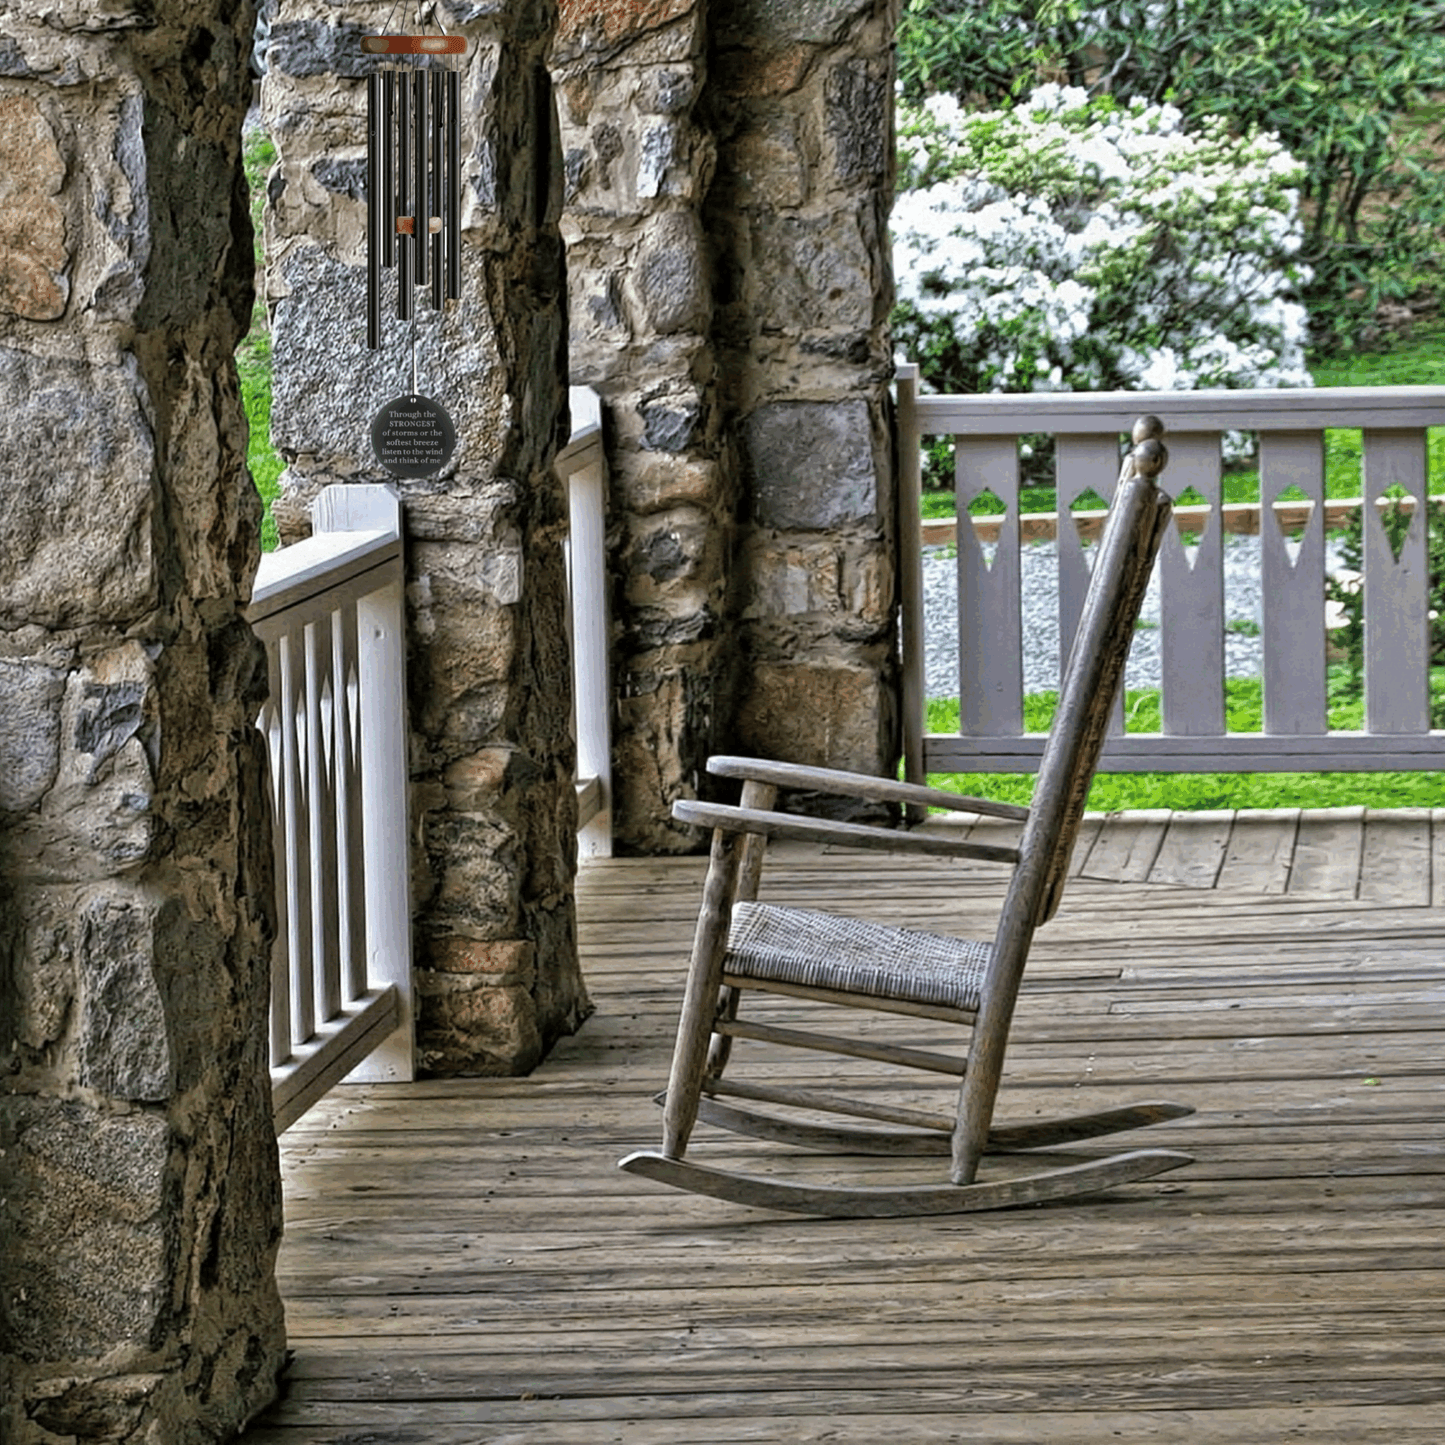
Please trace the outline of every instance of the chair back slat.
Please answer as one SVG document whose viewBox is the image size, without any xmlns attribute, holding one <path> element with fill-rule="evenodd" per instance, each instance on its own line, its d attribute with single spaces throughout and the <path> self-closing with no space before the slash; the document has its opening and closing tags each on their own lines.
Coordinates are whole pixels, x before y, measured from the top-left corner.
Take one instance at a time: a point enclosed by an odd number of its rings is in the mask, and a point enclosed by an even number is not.
<svg viewBox="0 0 1445 1445">
<path fill-rule="evenodd" d="M 1168 455 L 1159 441 L 1163 426 L 1149 417 L 1135 429 L 1140 442 L 1125 460 L 1062 679 L 1057 710 L 1044 752 L 1020 849 L 1021 859 L 1004 911 L 1038 926 L 1053 916 L 1061 899 L 1076 836 L 1122 682 L 1126 660 L 1149 580 L 1169 523 L 1173 504 L 1156 483 Z"/>
</svg>

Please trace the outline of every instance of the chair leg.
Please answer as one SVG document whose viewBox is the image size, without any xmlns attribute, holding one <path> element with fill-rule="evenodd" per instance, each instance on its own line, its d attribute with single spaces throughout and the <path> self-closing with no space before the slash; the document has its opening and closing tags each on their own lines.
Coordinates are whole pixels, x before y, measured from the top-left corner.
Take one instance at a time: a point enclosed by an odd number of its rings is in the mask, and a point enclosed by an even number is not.
<svg viewBox="0 0 1445 1445">
<path fill-rule="evenodd" d="M 708 1079 L 720 1078 L 725 1069 L 732 1053 L 733 1037 L 727 1034 L 714 1033 L 709 1047 L 704 1076 Z M 720 1022 L 732 1022 L 737 1018 L 742 990 L 725 984 L 719 991 L 714 1020 Z"/>
<path fill-rule="evenodd" d="M 1033 931 L 1027 919 L 1002 926 L 997 938 L 981 1005 L 974 1023 L 953 1137 L 951 1178 L 955 1185 L 972 1185 L 987 1146 L 1017 994 Z"/>
<path fill-rule="evenodd" d="M 973 1185 L 980 1163 L 986 1151 L 998 1081 L 997 1071 L 991 1081 L 987 1079 L 983 1068 L 977 1068 L 972 1054 L 961 1092 L 960 1103 L 953 1137 L 951 1178 L 954 1185 Z"/>
<path fill-rule="evenodd" d="M 669 1158 L 682 1158 L 696 1119 L 716 1011 L 727 944 L 731 907 L 743 845 L 741 835 L 714 831 L 709 868 L 695 936 L 664 1109 L 663 1154 Z"/>
<path fill-rule="evenodd" d="M 757 898 L 768 842 L 766 835 L 748 834 L 744 836 L 735 872 L 732 895 L 733 901 L 753 901 Z M 732 1054 L 733 1040 L 731 1036 L 714 1033 L 709 1046 L 704 1071 L 704 1079 L 720 1078 Z M 766 812 L 774 806 L 778 790 L 774 785 L 748 780 L 742 790 L 741 805 L 745 808 Z M 721 986 L 718 993 L 714 1020 L 736 1020 L 742 991 L 734 987 Z"/>
</svg>

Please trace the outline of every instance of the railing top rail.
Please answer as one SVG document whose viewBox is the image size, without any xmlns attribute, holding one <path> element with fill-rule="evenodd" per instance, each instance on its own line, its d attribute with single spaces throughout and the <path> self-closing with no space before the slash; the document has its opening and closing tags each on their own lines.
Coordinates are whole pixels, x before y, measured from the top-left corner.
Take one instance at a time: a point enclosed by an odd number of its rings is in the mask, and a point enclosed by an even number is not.
<svg viewBox="0 0 1445 1445">
<path fill-rule="evenodd" d="M 601 455 L 602 433 L 599 395 L 587 387 L 572 387 L 569 391 L 569 408 L 573 427 L 568 441 L 558 452 L 554 464 L 559 474 L 564 477 Z"/>
<path fill-rule="evenodd" d="M 1030 432 L 1076 434 L 1127 433 L 1140 413 L 1158 413 L 1170 432 L 1242 430 L 1303 431 L 1333 428 L 1411 429 L 1445 425 L 1445 386 L 1395 386 L 1292 389 L 1257 389 L 1150 392 L 1066 392 L 959 395 L 920 395 L 916 401 L 919 431 L 924 434 L 1013 435 Z"/>
<path fill-rule="evenodd" d="M 403 545 L 395 532 L 388 530 L 318 533 L 306 539 L 262 556 L 246 617 L 254 625 L 317 598 L 401 558 Z"/>
<path fill-rule="evenodd" d="M 564 479 L 583 467 L 598 460 L 602 453 L 602 439 L 600 427 L 594 426 L 580 432 L 574 432 L 567 445 L 560 449 L 556 455 L 554 465 L 557 474 Z"/>
</svg>

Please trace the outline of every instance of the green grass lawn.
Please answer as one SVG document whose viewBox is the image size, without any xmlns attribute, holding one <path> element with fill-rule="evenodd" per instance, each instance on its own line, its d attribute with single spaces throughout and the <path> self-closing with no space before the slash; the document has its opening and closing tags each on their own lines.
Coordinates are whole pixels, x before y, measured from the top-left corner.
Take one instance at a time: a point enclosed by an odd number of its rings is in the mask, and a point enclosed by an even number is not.
<svg viewBox="0 0 1445 1445">
<path fill-rule="evenodd" d="M 242 400 L 249 426 L 247 463 L 263 503 L 262 550 L 274 550 L 279 544 L 272 506 L 280 490 L 279 479 L 284 465 L 273 449 L 270 439 L 271 381 L 270 336 L 263 322 L 253 326 L 236 353 Z"/>
<path fill-rule="evenodd" d="M 1445 807 L 1445 773 L 1334 773 L 1121 773 L 1096 775 L 1087 806 L 1098 811 L 1149 808 L 1181 810 L 1354 806 L 1389 807 Z M 1029 803 L 1035 779 L 1032 774 L 930 774 L 930 784 L 957 792 L 1021 804 Z M 1262 685 L 1258 679 L 1233 679 L 1226 681 L 1226 725 L 1230 731 L 1262 731 Z M 1330 668 L 1327 724 L 1334 730 L 1363 729 L 1364 703 L 1352 690 L 1346 667 Z M 1159 689 L 1126 692 L 1126 732 L 1157 732 L 1161 727 Z M 957 699 L 938 699 L 928 702 L 927 732 L 946 734 L 959 732 L 959 707 Z M 1025 698 L 1025 730 L 1047 732 L 1057 701 L 1057 693 L 1045 692 Z M 1432 669 L 1431 690 L 1436 715 L 1445 709 L 1445 668 Z"/>
</svg>

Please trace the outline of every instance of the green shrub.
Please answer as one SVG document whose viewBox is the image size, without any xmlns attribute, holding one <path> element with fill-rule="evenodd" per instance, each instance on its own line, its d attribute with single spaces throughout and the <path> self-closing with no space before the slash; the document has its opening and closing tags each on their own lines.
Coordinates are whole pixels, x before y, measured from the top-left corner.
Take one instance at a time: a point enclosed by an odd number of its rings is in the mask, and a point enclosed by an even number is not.
<svg viewBox="0 0 1445 1445">
<path fill-rule="evenodd" d="M 1435 0 L 1116 0 L 909 0 L 898 32 L 900 88 L 910 102 L 947 92 L 974 106 L 1011 105 L 1043 79 L 1060 80 L 1119 97 L 1173 101 L 1194 125 L 1222 116 L 1236 133 L 1273 132 L 1307 170 L 1301 194 L 1308 223 L 1301 259 L 1313 272 L 1303 291 L 1318 344 L 1337 347 L 1367 336 L 1380 304 L 1438 286 L 1438 239 L 1445 226 L 1445 163 L 1441 150 L 1441 107 L 1432 97 L 1445 75 L 1445 26 Z"/>
<path fill-rule="evenodd" d="M 1231 136 L 1217 123 L 1188 133 L 1176 108 L 1088 98 L 1081 89 L 1042 86 L 1013 108 L 971 114 L 945 95 L 899 111 L 900 187 L 892 218 L 898 298 L 893 331 L 900 346 L 919 363 L 924 383 L 942 392 L 1141 389 L 1190 390 L 1202 386 L 1307 385 L 1304 312 L 1287 298 L 1301 278 L 1292 261 L 1301 237 L 1294 190 L 1303 172 L 1269 135 Z"/>
</svg>

